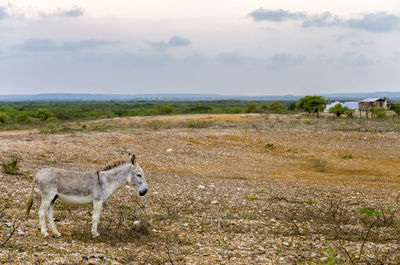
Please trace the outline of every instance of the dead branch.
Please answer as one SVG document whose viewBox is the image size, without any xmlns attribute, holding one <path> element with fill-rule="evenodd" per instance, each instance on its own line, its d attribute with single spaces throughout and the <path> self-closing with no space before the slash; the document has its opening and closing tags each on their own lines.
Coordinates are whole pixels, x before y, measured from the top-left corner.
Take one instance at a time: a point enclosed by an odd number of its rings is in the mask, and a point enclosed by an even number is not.
<svg viewBox="0 0 400 265">
<path fill-rule="evenodd" d="M 20 225 L 21 223 L 16 221 L 19 219 L 15 219 L 13 222 L 12 229 L 9 235 L 8 236 L 3 242 L 0 246 L 0 247 L 4 247 L 4 246 L 11 238 L 14 234 L 17 229 Z"/>
</svg>

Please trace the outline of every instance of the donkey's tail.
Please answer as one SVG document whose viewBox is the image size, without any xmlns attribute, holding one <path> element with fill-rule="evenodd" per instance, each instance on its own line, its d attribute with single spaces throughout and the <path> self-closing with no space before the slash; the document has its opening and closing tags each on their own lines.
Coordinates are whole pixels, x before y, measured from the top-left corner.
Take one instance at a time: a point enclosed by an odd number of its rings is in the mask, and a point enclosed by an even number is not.
<svg viewBox="0 0 400 265">
<path fill-rule="evenodd" d="M 31 189 L 28 199 L 26 203 L 25 210 L 25 215 L 29 215 L 30 210 L 33 204 L 33 197 L 34 191 L 34 187 L 36 180 L 35 182 L 35 177 L 34 177 L 31 185 Z"/>
</svg>

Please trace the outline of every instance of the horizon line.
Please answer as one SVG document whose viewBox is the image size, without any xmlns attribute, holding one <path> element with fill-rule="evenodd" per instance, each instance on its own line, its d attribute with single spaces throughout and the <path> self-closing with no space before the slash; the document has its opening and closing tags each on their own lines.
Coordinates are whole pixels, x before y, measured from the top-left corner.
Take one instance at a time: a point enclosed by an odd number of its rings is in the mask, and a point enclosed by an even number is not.
<svg viewBox="0 0 400 265">
<path fill-rule="evenodd" d="M 47 92 L 32 94 L 4 94 L 0 93 L 0 96 L 29 96 L 50 95 L 93 95 L 116 96 L 132 96 L 155 95 L 185 95 L 208 96 L 221 96 L 244 97 L 257 97 L 280 96 L 294 96 L 317 95 L 335 95 L 342 94 L 340 95 L 353 94 L 364 94 L 387 93 L 400 93 L 400 91 L 376 91 L 372 92 L 338 92 L 316 93 L 292 94 L 260 94 L 256 95 L 234 94 L 208 93 L 137 93 L 133 94 L 123 93 L 88 93 L 90 92 L 85 93 L 63 92 Z"/>
</svg>

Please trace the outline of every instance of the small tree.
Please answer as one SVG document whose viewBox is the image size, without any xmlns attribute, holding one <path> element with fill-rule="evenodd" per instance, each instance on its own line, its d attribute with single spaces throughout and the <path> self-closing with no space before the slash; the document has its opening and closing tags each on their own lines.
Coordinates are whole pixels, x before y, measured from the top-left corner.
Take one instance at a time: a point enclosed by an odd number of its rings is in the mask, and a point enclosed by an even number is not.
<svg viewBox="0 0 400 265">
<path fill-rule="evenodd" d="M 284 113 L 287 109 L 282 103 L 278 102 L 273 102 L 269 104 L 263 104 L 259 109 L 259 111 L 264 112 L 280 113 Z"/>
<path fill-rule="evenodd" d="M 293 111 L 296 110 L 296 102 L 290 102 L 287 107 L 289 111 Z"/>
<path fill-rule="evenodd" d="M 185 112 L 186 113 L 209 113 L 212 109 L 212 107 L 207 105 L 201 104 L 202 105 L 197 105 L 189 107 Z"/>
<path fill-rule="evenodd" d="M 393 111 L 398 115 L 398 119 L 400 119 L 400 104 L 394 104 L 391 106 L 391 110 Z"/>
<path fill-rule="evenodd" d="M 324 110 L 324 106 L 326 103 L 325 99 L 323 97 L 319 96 L 306 96 L 302 98 L 301 98 L 297 104 L 297 108 L 307 112 L 310 113 L 316 114 L 319 119 L 319 112 Z"/>
<path fill-rule="evenodd" d="M 343 114 L 348 113 L 349 109 L 348 107 L 344 106 L 340 103 L 336 105 L 330 108 L 329 107 L 329 112 L 334 114 L 338 117 L 339 117 Z"/>
<path fill-rule="evenodd" d="M 262 112 L 267 112 L 269 108 L 268 104 L 262 104 L 260 108 Z"/>
<path fill-rule="evenodd" d="M 50 117 L 53 116 L 53 113 L 48 110 L 44 108 L 40 108 L 42 109 L 37 109 L 35 112 L 35 117 L 41 120 L 41 121 L 45 121 L 46 120 Z"/>
<path fill-rule="evenodd" d="M 250 113 L 255 113 L 259 112 L 258 104 L 256 103 L 252 103 L 248 105 L 247 112 Z"/>
<path fill-rule="evenodd" d="M 6 123 L 9 118 L 7 114 L 4 112 L 0 112 L 0 123 L 2 124 Z"/>
<path fill-rule="evenodd" d="M 268 107 L 269 111 L 273 112 L 274 113 L 280 113 L 285 112 L 287 108 L 281 103 L 279 102 L 272 102 Z"/>
<path fill-rule="evenodd" d="M 20 112 L 20 113 L 15 116 L 17 117 L 15 117 L 17 121 L 21 122 L 25 122 L 27 121 L 29 117 L 27 113 L 25 112 Z"/>
<path fill-rule="evenodd" d="M 158 105 L 157 108 L 160 114 L 170 114 L 174 112 L 174 107 L 171 105 Z"/>
</svg>

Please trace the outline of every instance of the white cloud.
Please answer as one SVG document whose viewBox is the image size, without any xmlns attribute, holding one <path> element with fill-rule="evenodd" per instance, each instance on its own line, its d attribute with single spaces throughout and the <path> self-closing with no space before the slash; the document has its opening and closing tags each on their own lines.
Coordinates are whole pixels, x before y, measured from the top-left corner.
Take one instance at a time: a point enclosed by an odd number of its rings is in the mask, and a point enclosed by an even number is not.
<svg viewBox="0 0 400 265">
<path fill-rule="evenodd" d="M 365 14 L 362 18 L 358 19 L 352 19 L 342 22 L 346 25 L 350 27 L 355 28 L 376 32 L 386 32 L 395 30 L 399 26 L 400 22 L 400 17 L 396 15 L 392 14 L 388 14 L 387 12 L 378 12 L 372 13 Z"/>
<path fill-rule="evenodd" d="M 50 17 L 79 17 L 84 15 L 83 9 L 79 7 L 76 6 L 70 9 L 58 9 L 52 12 L 39 12 L 39 14 L 40 16 L 45 18 Z"/>
<path fill-rule="evenodd" d="M 344 19 L 336 15 L 334 15 L 329 12 L 325 12 L 321 14 L 308 14 L 304 12 L 296 12 L 296 13 L 281 9 L 275 10 L 265 10 L 261 8 L 250 13 L 249 16 L 253 18 L 253 20 L 258 22 L 263 21 L 269 21 L 280 22 L 288 20 L 302 20 L 302 27 L 320 27 L 337 26 L 346 27 L 364 30 L 372 32 L 386 32 L 396 30 L 400 23 L 400 17 L 394 14 L 390 14 L 386 12 L 377 12 L 364 14 L 361 18 Z"/>
<path fill-rule="evenodd" d="M 50 39 L 46 38 L 31 38 L 16 46 L 18 49 L 26 51 L 35 52 L 41 52 L 64 51 L 75 51 L 103 46 L 112 44 L 113 42 L 102 40 L 87 40 L 71 41 L 67 42 L 57 43 Z"/>
<path fill-rule="evenodd" d="M 281 9 L 273 10 L 266 10 L 262 8 L 260 8 L 250 13 L 249 16 L 253 18 L 256 21 L 273 21 L 278 22 L 286 20 L 293 20 L 304 19 L 308 16 L 304 13 L 302 12 L 292 12 L 285 10 Z"/>
<path fill-rule="evenodd" d="M 162 50 L 166 50 L 172 47 L 188 46 L 191 45 L 191 41 L 188 39 L 182 37 L 176 36 L 172 36 L 168 42 L 163 41 L 153 42 L 146 42 L 147 45 L 156 49 Z"/>
</svg>

